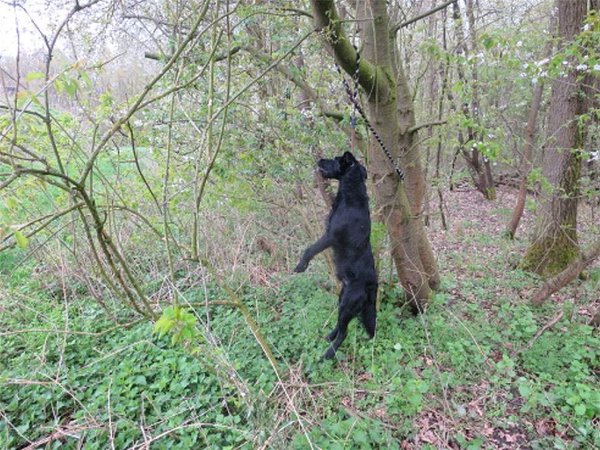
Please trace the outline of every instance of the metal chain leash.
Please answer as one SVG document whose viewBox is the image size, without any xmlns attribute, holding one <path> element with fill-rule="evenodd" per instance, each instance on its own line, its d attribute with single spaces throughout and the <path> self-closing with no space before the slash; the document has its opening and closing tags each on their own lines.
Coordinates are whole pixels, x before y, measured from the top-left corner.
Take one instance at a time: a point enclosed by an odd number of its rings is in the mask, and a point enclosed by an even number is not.
<svg viewBox="0 0 600 450">
<path fill-rule="evenodd" d="M 401 168 L 397 165 L 391 153 L 380 136 L 371 124 L 359 102 L 358 96 L 359 88 L 360 62 L 360 53 L 356 45 L 353 46 L 357 54 L 355 71 L 352 77 L 353 81 L 354 89 L 352 89 L 346 79 L 344 78 L 340 67 L 336 64 L 337 71 L 340 73 L 345 90 L 353 106 L 353 110 L 351 114 L 350 123 L 353 130 L 356 126 L 356 119 L 355 110 L 359 113 L 369 130 L 375 138 L 392 166 L 393 166 L 400 180 L 404 181 L 405 175 Z"/>
</svg>

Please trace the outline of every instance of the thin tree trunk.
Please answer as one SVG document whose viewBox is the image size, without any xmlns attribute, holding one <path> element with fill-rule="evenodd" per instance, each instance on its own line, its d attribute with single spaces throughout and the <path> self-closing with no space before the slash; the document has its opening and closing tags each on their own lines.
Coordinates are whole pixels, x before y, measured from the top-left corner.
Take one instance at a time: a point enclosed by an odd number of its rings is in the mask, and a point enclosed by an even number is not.
<svg viewBox="0 0 600 450">
<path fill-rule="evenodd" d="M 436 79 L 436 73 L 434 70 L 430 70 L 427 75 L 427 83 L 428 91 L 427 98 L 423 97 L 423 101 L 425 101 L 428 106 L 428 117 L 433 117 L 435 110 L 435 101 L 437 94 L 440 79 Z M 424 198 L 423 217 L 423 221 L 425 226 L 429 227 L 430 223 L 430 217 L 431 213 L 430 209 L 431 197 L 431 193 L 428 189 Z M 433 15 L 428 18 L 428 36 L 435 36 L 436 34 L 437 17 Z M 427 148 L 425 160 L 426 164 L 425 166 L 424 177 L 427 181 L 429 177 L 429 172 L 431 152 L 431 145 L 427 145 Z M 428 140 L 432 138 L 434 133 L 433 125 L 427 126 L 427 138 Z M 435 9 L 437 0 L 431 0 L 429 10 Z"/>
<path fill-rule="evenodd" d="M 496 200 L 496 191 L 492 171 L 491 161 L 485 155 L 481 155 L 482 162 L 481 169 L 478 174 L 479 175 L 477 187 L 487 200 Z M 477 64 L 473 64 L 471 68 L 472 78 L 471 83 L 473 92 L 473 96 L 471 104 L 471 112 L 477 123 L 481 123 L 481 109 L 479 97 L 479 83 L 478 68 Z M 471 46 L 470 50 L 471 54 L 477 54 L 478 50 L 477 30 L 473 0 L 466 0 L 466 13 L 469 26 L 469 39 Z M 484 141 L 484 137 L 480 131 L 473 136 L 480 142 Z"/>
<path fill-rule="evenodd" d="M 515 235 L 523 213 L 526 199 L 527 189 L 527 179 L 532 167 L 532 158 L 535 139 L 535 133 L 538 113 L 540 108 L 543 91 L 543 83 L 539 82 L 535 87 L 533 97 L 528 116 L 527 129 L 526 133 L 522 159 L 518 170 L 520 178 L 519 189 L 516 202 L 511 219 L 506 232 L 507 236 L 511 239 L 514 239 Z"/>
<path fill-rule="evenodd" d="M 497 198 L 489 160 L 481 154 L 479 150 L 474 146 L 477 140 L 482 140 L 472 126 L 467 126 L 467 137 L 459 129 L 458 136 L 459 146 L 474 184 L 487 200 L 493 200 Z M 469 52 L 466 40 L 458 1 L 453 6 L 453 18 L 457 42 L 457 53 L 461 53 L 468 58 Z M 471 104 L 464 102 L 461 108 L 464 116 L 479 122 L 479 106 L 477 81 L 478 77 L 477 69 L 473 68 L 473 79 L 470 83 L 473 87 L 474 94 Z M 467 14 L 471 29 L 475 26 L 472 1 L 468 0 L 467 5 Z M 467 78 L 462 66 L 458 63 L 457 68 L 458 79 L 463 83 L 468 83 Z M 468 33 L 474 49 L 476 44 L 476 36 L 474 29 Z M 453 101 L 452 93 L 448 92 L 449 101 Z M 457 110 L 456 105 L 450 109 Z"/>
<path fill-rule="evenodd" d="M 438 206 L 443 229 L 448 231 L 448 227 L 444 211 L 444 203 L 442 185 L 441 181 L 440 170 L 442 147 L 442 136 L 440 131 L 438 139 L 436 155 L 436 161 L 434 178 L 439 201 Z M 438 120 L 441 120 L 443 115 L 443 106 L 445 94 L 448 85 L 449 69 L 449 61 L 447 57 L 445 57 L 439 68 L 441 83 L 441 91 L 439 95 L 437 116 Z M 447 46 L 446 13 L 444 9 L 442 25 L 442 35 L 443 47 L 446 52 Z"/>
<path fill-rule="evenodd" d="M 532 161 L 533 153 L 536 137 L 536 126 L 543 95 L 544 83 L 539 81 L 534 90 L 531 106 L 529 111 L 522 159 L 519 168 L 519 172 L 520 180 L 516 203 L 513 212 L 512 217 L 507 229 L 506 234 L 510 239 L 514 239 L 519 224 L 523 213 L 526 199 L 527 189 L 527 179 L 532 167 Z M 543 54 L 545 58 L 549 58 L 553 48 L 553 36 L 551 35 L 546 44 Z M 555 26 L 551 24 L 551 30 Z"/>
</svg>

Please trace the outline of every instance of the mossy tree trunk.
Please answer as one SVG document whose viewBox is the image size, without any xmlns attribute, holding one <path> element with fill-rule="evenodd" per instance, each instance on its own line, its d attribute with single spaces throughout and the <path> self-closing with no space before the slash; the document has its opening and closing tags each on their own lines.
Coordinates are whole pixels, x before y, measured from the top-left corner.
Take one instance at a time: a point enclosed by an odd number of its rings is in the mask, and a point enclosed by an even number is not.
<svg viewBox="0 0 600 450">
<path fill-rule="evenodd" d="M 552 133 L 548 138 L 547 148 L 543 161 L 543 173 L 547 183 L 543 186 L 540 207 L 533 239 L 521 264 L 521 268 L 538 273 L 543 276 L 551 276 L 560 272 L 578 257 L 580 251 L 577 236 L 578 185 L 581 166 L 581 150 L 583 135 L 578 119 L 585 111 L 585 99 L 582 93 L 582 84 L 574 67 L 576 63 L 570 59 L 568 71 L 564 77 L 558 77 L 553 81 L 548 129 Z M 558 36 L 563 46 L 571 43 L 581 30 L 587 11 L 587 2 L 578 0 L 558 0 Z"/>
<path fill-rule="evenodd" d="M 407 181 L 402 183 L 376 141 L 372 138 L 368 150 L 369 172 L 375 187 L 378 212 L 385 221 L 391 241 L 393 259 L 401 282 L 413 307 L 417 309 L 423 306 L 431 295 L 431 289 L 439 288 L 439 271 L 423 224 L 422 215 L 425 184 L 415 128 L 415 116 L 413 103 L 407 80 L 401 67 L 396 64 L 395 45 L 395 33 L 391 33 L 385 1 L 371 0 L 363 4 L 358 12 L 364 19 L 361 26 L 362 53 L 359 81 L 367 95 L 369 119 L 405 172 Z M 348 73 L 354 73 L 357 55 L 344 31 L 333 1 L 311 0 L 317 28 L 322 30 L 338 64 Z"/>
</svg>

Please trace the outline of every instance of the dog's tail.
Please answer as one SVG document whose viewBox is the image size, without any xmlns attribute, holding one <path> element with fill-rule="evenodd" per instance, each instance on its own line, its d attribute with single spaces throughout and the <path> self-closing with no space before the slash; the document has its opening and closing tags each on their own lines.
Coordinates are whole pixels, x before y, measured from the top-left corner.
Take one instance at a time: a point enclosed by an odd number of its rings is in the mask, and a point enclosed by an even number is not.
<svg viewBox="0 0 600 450">
<path fill-rule="evenodd" d="M 361 311 L 361 320 L 370 338 L 374 337 L 376 326 L 376 304 L 377 288 L 376 286 L 367 290 L 367 300 L 364 304 Z"/>
</svg>

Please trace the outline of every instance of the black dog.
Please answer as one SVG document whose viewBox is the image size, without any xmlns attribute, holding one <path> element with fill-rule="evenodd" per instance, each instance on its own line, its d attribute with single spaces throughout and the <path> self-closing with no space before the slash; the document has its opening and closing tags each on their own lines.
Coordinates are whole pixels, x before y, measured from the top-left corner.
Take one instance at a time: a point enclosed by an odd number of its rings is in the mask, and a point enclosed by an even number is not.
<svg viewBox="0 0 600 450">
<path fill-rule="evenodd" d="M 370 338 L 374 336 L 376 324 L 376 300 L 378 283 L 370 241 L 370 233 L 371 225 L 365 181 L 367 176 L 366 170 L 354 157 L 350 152 L 345 152 L 343 156 L 332 159 L 321 159 L 318 163 L 318 169 L 325 178 L 339 179 L 338 192 L 329 215 L 324 236 L 306 250 L 294 272 L 304 272 L 313 257 L 329 247 L 333 248 L 337 276 L 342 284 L 339 300 L 338 322 L 336 328 L 326 337 L 332 344 L 323 357 L 331 359 L 346 336 L 348 324 L 354 317 L 359 316 Z"/>
</svg>

